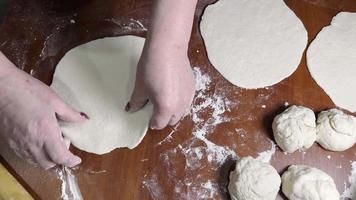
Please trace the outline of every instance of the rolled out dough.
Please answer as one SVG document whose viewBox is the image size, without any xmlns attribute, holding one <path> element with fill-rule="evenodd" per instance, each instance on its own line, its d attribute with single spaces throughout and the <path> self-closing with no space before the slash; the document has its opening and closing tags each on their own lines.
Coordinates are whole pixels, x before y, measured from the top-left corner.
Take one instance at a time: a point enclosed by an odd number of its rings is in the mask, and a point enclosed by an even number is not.
<svg viewBox="0 0 356 200">
<path fill-rule="evenodd" d="M 131 36 L 118 37 L 99 39 L 77 47 L 71 50 L 62 58 L 57 67 L 54 76 L 53 82 L 51 86 L 60 97 L 71 106 L 77 110 L 85 112 L 91 119 L 81 124 L 62 124 L 61 128 L 64 136 L 70 139 L 73 145 L 82 150 L 97 154 L 104 154 L 109 152 L 116 148 L 124 147 L 133 148 L 137 146 L 143 138 L 147 130 L 149 120 L 152 114 L 152 105 L 147 105 L 141 110 L 135 113 L 128 113 L 124 111 L 125 106 L 129 99 L 134 86 L 136 68 L 144 43 L 144 39 L 139 37 Z"/>
<path fill-rule="evenodd" d="M 307 52 L 307 62 L 310 73 L 319 86 L 324 90 L 336 105 L 354 112 L 356 111 L 356 13 L 341 12 L 332 19 L 331 25 L 324 28 L 322 30 L 311 44 Z"/>
<path fill-rule="evenodd" d="M 229 81 L 233 84 L 245 88 L 259 88 L 276 84 L 293 73 L 299 65 L 303 52 L 307 44 L 307 33 L 303 25 L 296 15 L 286 5 L 283 0 L 219 0 L 218 2 L 207 7 L 202 18 L 200 26 L 201 32 L 206 46 L 209 59 L 213 66 Z"/>
</svg>

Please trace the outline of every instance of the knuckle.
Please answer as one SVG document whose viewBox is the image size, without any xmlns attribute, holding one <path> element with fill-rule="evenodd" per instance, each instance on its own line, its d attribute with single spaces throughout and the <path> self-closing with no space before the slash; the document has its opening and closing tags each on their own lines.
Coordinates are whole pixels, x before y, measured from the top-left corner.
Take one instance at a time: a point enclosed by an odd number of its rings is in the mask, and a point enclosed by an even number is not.
<svg viewBox="0 0 356 200">
<path fill-rule="evenodd" d="M 152 124 L 155 128 L 159 130 L 162 129 L 167 125 L 164 119 L 162 118 L 154 118 L 152 122 Z"/>
<path fill-rule="evenodd" d="M 157 105 L 158 113 L 162 114 L 166 114 L 171 113 L 175 110 L 175 105 L 172 103 L 168 101 L 163 101 L 165 102 L 162 102 Z"/>
<path fill-rule="evenodd" d="M 37 131 L 40 132 L 45 132 L 49 130 L 51 125 L 51 121 L 48 119 L 44 117 L 42 118 L 40 118 L 37 122 Z"/>
<path fill-rule="evenodd" d="M 39 138 L 43 138 L 43 139 L 49 135 L 53 134 L 54 131 L 55 133 L 55 122 L 51 119 L 53 118 L 48 117 L 44 117 L 44 118 L 39 119 L 37 123 L 36 128 L 34 131 L 34 134 L 37 133 Z"/>
<path fill-rule="evenodd" d="M 56 163 L 59 164 L 63 163 L 66 159 L 66 155 L 64 153 L 58 152 L 52 152 L 51 155 L 51 160 Z"/>
</svg>

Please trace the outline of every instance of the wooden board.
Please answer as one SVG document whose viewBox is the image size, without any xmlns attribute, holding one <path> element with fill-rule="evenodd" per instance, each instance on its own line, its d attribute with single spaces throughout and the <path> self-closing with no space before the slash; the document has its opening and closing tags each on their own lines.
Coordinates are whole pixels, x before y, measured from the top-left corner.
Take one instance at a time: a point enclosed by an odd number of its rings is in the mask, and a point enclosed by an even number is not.
<svg viewBox="0 0 356 200">
<path fill-rule="evenodd" d="M 200 110 L 198 114 L 205 122 L 194 123 L 190 115 L 175 129 L 171 127 L 161 131 L 149 131 L 141 144 L 133 150 L 120 149 L 103 156 L 94 155 L 72 148 L 73 152 L 82 158 L 83 162 L 75 172 L 85 200 L 102 200 L 121 199 L 126 200 L 145 199 L 229 199 L 226 191 L 227 177 L 234 160 L 228 156 L 224 163 L 217 163 L 219 156 L 226 158 L 228 148 L 232 150 L 239 156 L 256 156 L 261 152 L 270 149 L 272 136 L 271 123 L 274 116 L 285 108 L 285 102 L 308 106 L 317 112 L 334 106 L 330 99 L 313 81 L 307 69 L 304 55 L 298 69 L 292 76 L 272 87 L 256 90 L 246 90 L 234 86 L 222 78 L 209 62 L 199 30 L 199 21 L 205 6 L 214 1 L 200 1 L 196 13 L 189 51 L 189 56 L 192 66 L 197 67 L 212 80 L 207 90 L 200 93 L 206 98 L 210 98 L 215 106 L 220 102 L 225 102 L 223 107 L 228 108 L 226 112 L 220 114 L 216 108 L 214 113 L 226 120 L 213 127 L 209 126 L 214 109 L 208 107 Z M 140 22 L 145 27 L 149 27 L 151 0 L 106 0 L 72 1 L 46 0 L 38 1 L 14 0 L 0 31 L 0 42 L 1 50 L 19 67 L 45 82 L 49 84 L 56 65 L 65 52 L 77 45 L 100 37 L 130 34 L 145 36 L 146 30 L 140 26 Z M 344 184 L 350 172 L 350 161 L 355 159 L 356 147 L 339 153 L 325 151 L 316 144 L 305 153 L 295 153 L 287 156 L 278 149 L 270 161 L 281 173 L 289 164 L 306 164 L 320 168 L 333 177 L 341 194 L 344 189 Z M 307 30 L 310 42 L 323 27 L 329 24 L 333 16 L 342 11 L 356 11 L 356 0 L 286 0 L 287 4 L 303 22 Z M 55 172 L 42 170 L 28 165 L 18 159 L 1 143 L 1 153 L 13 170 L 14 175 L 18 178 L 36 199 L 57 199 L 60 195 L 60 183 Z M 194 135 L 205 126 L 205 138 L 212 142 L 198 140 Z M 200 105 L 204 99 L 195 101 L 195 106 Z M 207 148 L 206 143 L 216 149 Z M 165 139 L 172 132 L 171 138 Z M 277 199 L 284 199 L 281 195 Z"/>
</svg>

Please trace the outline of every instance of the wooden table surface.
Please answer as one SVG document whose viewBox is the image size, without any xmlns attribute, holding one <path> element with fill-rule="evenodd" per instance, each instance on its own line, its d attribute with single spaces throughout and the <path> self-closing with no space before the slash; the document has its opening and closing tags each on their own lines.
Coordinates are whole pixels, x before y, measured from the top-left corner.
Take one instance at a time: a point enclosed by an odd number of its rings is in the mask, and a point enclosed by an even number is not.
<svg viewBox="0 0 356 200">
<path fill-rule="evenodd" d="M 235 151 L 238 156 L 256 156 L 261 152 L 271 149 L 272 132 L 271 125 L 274 116 L 285 108 L 285 102 L 308 106 L 317 112 L 336 106 L 312 79 L 306 67 L 305 53 L 296 72 L 290 77 L 271 87 L 255 90 L 246 90 L 232 85 L 221 77 L 209 62 L 199 28 L 199 21 L 205 7 L 214 1 L 200 1 L 196 13 L 189 51 L 191 65 L 200 69 L 205 76 L 209 76 L 212 81 L 207 89 L 198 93 L 216 104 L 221 100 L 226 111 L 220 114 L 216 108 L 202 106 L 203 98 L 198 98 L 194 104 L 199 116 L 206 121 L 193 123 L 192 116 L 188 116 L 175 128 L 170 127 L 160 131 L 149 131 L 140 145 L 133 150 L 119 149 L 102 156 L 90 154 L 71 147 L 72 151 L 83 159 L 83 163 L 75 171 L 84 199 L 93 200 L 102 200 L 121 199 L 125 200 L 158 199 L 229 199 L 226 190 L 229 172 L 233 165 L 234 156 L 229 156 L 229 150 Z M 144 36 L 150 23 L 150 12 L 151 0 L 79 0 L 75 1 L 65 0 L 13 0 L 0 31 L 0 40 L 1 50 L 20 68 L 49 84 L 56 65 L 65 52 L 77 45 L 100 37 L 130 34 Z M 344 185 L 350 172 L 350 161 L 355 160 L 356 147 L 343 152 L 328 152 L 315 144 L 305 153 L 299 152 L 285 156 L 278 148 L 270 161 L 280 173 L 290 164 L 306 164 L 320 168 L 332 176 L 341 194 L 344 190 Z M 30 166 L 16 158 L 5 145 L 1 143 L 1 160 L 36 199 L 57 199 L 60 195 L 60 183 L 54 171 L 46 171 Z M 307 29 L 310 43 L 322 27 L 329 24 L 333 16 L 342 11 L 356 12 L 356 0 L 285 0 L 286 4 L 296 13 Z M 205 132 L 205 142 L 193 135 L 203 128 Z M 216 113 L 222 122 L 211 120 L 216 118 Z M 224 163 L 218 163 L 221 155 Z M 277 199 L 284 199 L 281 194 Z"/>
</svg>

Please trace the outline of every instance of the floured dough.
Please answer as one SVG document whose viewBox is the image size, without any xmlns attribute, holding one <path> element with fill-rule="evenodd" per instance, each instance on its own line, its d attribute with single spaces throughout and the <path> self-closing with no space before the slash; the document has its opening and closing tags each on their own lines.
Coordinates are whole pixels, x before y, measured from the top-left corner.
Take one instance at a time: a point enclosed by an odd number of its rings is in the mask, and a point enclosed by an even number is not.
<svg viewBox="0 0 356 200">
<path fill-rule="evenodd" d="M 230 173 L 230 180 L 228 188 L 232 200 L 275 200 L 279 190 L 281 182 L 281 179 L 277 171 L 270 164 L 261 162 L 250 157 L 244 157 L 237 161 L 235 170 Z"/>
<path fill-rule="evenodd" d="M 201 32 L 206 46 L 209 59 L 212 64 L 227 80 L 236 85 L 245 88 L 259 88 L 276 84 L 293 73 L 299 65 L 303 52 L 307 44 L 307 33 L 302 23 L 293 12 L 286 5 L 283 0 L 219 0 L 214 4 L 207 7 L 202 18 L 200 26 Z"/>
<path fill-rule="evenodd" d="M 310 73 L 314 79 L 328 95 L 336 105 L 354 112 L 356 111 L 356 50 L 356 13 L 341 12 L 333 18 L 331 25 L 324 28 L 322 30 L 311 44 L 307 52 L 307 62 Z"/>
<path fill-rule="evenodd" d="M 289 200 L 339 200 L 339 193 L 333 180 L 329 175 L 322 171 L 318 169 L 312 167 L 301 165 L 291 165 L 288 169 L 282 176 L 282 190 L 283 192 Z"/>
<path fill-rule="evenodd" d="M 316 121 L 314 112 L 308 108 L 301 106 L 297 106 L 293 105 L 280 114 L 275 117 L 272 126 L 275 140 L 279 147 L 285 152 L 292 153 L 298 150 L 304 150 L 310 148 L 316 140 Z"/>
<path fill-rule="evenodd" d="M 317 123 L 317 141 L 323 148 L 334 151 L 343 151 L 347 149 L 352 147 L 356 141 L 356 118 L 350 115 L 348 115 L 339 110 L 335 109 L 331 109 L 326 111 L 321 112 L 318 116 Z"/>
<path fill-rule="evenodd" d="M 89 115 L 90 120 L 81 124 L 63 124 L 62 127 L 63 134 L 71 140 L 72 144 L 82 150 L 98 154 L 103 154 L 111 151 L 116 148 L 124 147 L 133 148 L 137 146 L 143 138 L 147 130 L 149 120 L 152 114 L 152 105 L 148 105 L 141 110 L 135 113 L 128 113 L 124 111 L 125 106 L 129 99 L 134 86 L 136 68 L 144 43 L 144 39 L 139 37 L 131 36 L 118 37 L 99 39 L 77 47 L 71 50 L 62 58 L 57 67 L 54 76 L 53 82 L 51 86 L 58 95 L 67 103 L 77 110 L 82 111 Z"/>
</svg>

